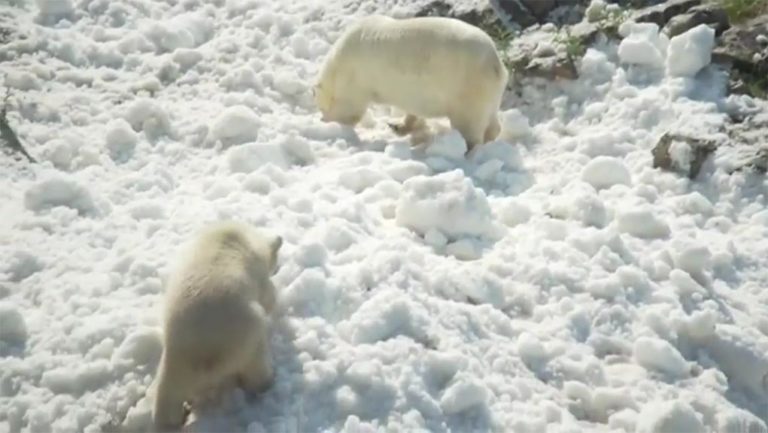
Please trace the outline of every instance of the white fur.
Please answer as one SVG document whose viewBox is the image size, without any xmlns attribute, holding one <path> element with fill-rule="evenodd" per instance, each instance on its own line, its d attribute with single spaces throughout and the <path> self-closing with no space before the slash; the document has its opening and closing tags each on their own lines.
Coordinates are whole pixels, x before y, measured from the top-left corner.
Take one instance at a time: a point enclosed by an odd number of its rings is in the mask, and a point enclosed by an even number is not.
<svg viewBox="0 0 768 433">
<path fill-rule="evenodd" d="M 169 280 L 165 305 L 163 353 L 156 380 L 155 401 L 152 416 L 156 427 L 160 429 L 176 429 L 184 424 L 186 416 L 184 404 L 191 402 L 205 392 L 235 378 L 246 391 L 257 392 L 269 386 L 274 376 L 268 342 L 268 317 L 275 306 L 276 294 L 270 278 L 276 267 L 277 255 L 282 244 L 282 238 L 265 234 L 246 224 L 235 222 L 218 222 L 205 229 L 189 247 Z"/>
<path fill-rule="evenodd" d="M 315 100 L 324 120 L 353 126 L 361 119 L 370 104 L 382 104 L 394 106 L 408 113 L 404 126 L 394 127 L 397 132 L 408 133 L 421 118 L 449 117 L 452 126 L 462 134 L 469 147 L 495 139 L 500 131 L 498 112 L 504 90 L 508 80 L 508 73 L 490 37 L 479 28 L 455 19 L 438 17 L 427 17 L 399 19 L 376 15 L 361 19 L 344 32 L 332 48 L 322 68 L 314 88 Z"/>
</svg>

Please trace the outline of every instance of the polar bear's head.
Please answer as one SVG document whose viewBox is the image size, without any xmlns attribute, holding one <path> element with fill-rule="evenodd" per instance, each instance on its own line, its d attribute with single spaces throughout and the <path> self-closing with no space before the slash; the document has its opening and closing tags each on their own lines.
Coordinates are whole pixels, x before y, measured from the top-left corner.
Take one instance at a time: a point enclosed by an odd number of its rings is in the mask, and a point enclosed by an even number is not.
<svg viewBox="0 0 768 433">
<path fill-rule="evenodd" d="M 348 98 L 339 98 L 331 86 L 326 83 L 321 82 L 313 86 L 313 97 L 316 105 L 321 114 L 321 120 L 325 122 L 335 122 L 351 126 L 357 124 L 361 119 L 363 114 L 358 104 L 348 100 Z"/>
</svg>

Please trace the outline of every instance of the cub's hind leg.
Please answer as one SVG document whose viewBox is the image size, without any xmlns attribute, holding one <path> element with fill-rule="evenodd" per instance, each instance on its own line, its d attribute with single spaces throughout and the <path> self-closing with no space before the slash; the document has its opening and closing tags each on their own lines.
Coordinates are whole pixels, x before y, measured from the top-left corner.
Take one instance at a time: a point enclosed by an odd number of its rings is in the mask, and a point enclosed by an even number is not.
<svg viewBox="0 0 768 433">
<path fill-rule="evenodd" d="M 404 119 L 401 123 L 389 123 L 390 128 L 394 131 L 396 135 L 400 136 L 404 136 L 424 127 L 426 125 L 424 119 L 412 114 L 407 114 Z"/>
</svg>

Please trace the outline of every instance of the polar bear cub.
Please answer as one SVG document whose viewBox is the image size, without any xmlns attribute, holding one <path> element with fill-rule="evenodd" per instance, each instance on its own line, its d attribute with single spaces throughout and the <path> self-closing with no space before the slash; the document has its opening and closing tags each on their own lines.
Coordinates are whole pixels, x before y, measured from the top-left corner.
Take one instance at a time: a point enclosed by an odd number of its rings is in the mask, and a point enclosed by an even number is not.
<svg viewBox="0 0 768 433">
<path fill-rule="evenodd" d="M 313 89 L 315 102 L 325 121 L 353 126 L 360 121 L 370 104 L 382 104 L 396 107 L 408 113 L 402 124 L 390 126 L 400 135 L 409 134 L 424 118 L 447 117 L 453 127 L 464 137 L 469 151 L 476 145 L 494 140 L 500 133 L 498 114 L 503 94 L 508 81 L 508 72 L 490 36 L 479 28 L 456 19 L 439 17 L 425 17 L 398 19 L 377 15 L 361 18 L 344 32 L 331 49 L 321 69 Z"/>
<path fill-rule="evenodd" d="M 155 385 L 155 399 L 152 415 L 155 426 L 160 429 L 174 429 L 182 427 L 186 418 L 184 404 L 193 401 L 203 393 L 234 379 L 248 392 L 258 392 L 271 385 L 273 373 L 267 328 L 268 318 L 276 304 L 276 293 L 270 278 L 276 268 L 277 256 L 282 244 L 282 237 L 259 231 L 254 227 L 244 223 L 228 221 L 215 223 L 203 230 L 185 252 L 168 282 L 164 315 L 163 352 Z"/>
</svg>

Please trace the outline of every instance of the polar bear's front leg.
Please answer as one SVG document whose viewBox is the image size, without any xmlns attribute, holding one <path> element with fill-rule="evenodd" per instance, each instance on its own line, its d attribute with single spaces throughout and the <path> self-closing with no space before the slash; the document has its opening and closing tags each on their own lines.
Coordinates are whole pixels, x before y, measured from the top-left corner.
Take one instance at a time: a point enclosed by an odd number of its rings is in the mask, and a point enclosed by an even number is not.
<svg viewBox="0 0 768 433">
<path fill-rule="evenodd" d="M 254 394 L 260 393 L 270 387 L 274 380 L 275 373 L 272 365 L 271 354 L 269 347 L 269 341 L 266 330 L 262 325 L 257 331 L 253 343 L 247 352 L 247 356 L 243 365 L 238 373 L 238 379 L 242 388 L 248 392 Z"/>
<path fill-rule="evenodd" d="M 412 114 L 407 114 L 402 123 L 389 123 L 390 128 L 394 131 L 396 135 L 401 136 L 407 135 L 416 130 L 424 127 L 425 123 L 424 119 Z"/>
</svg>

